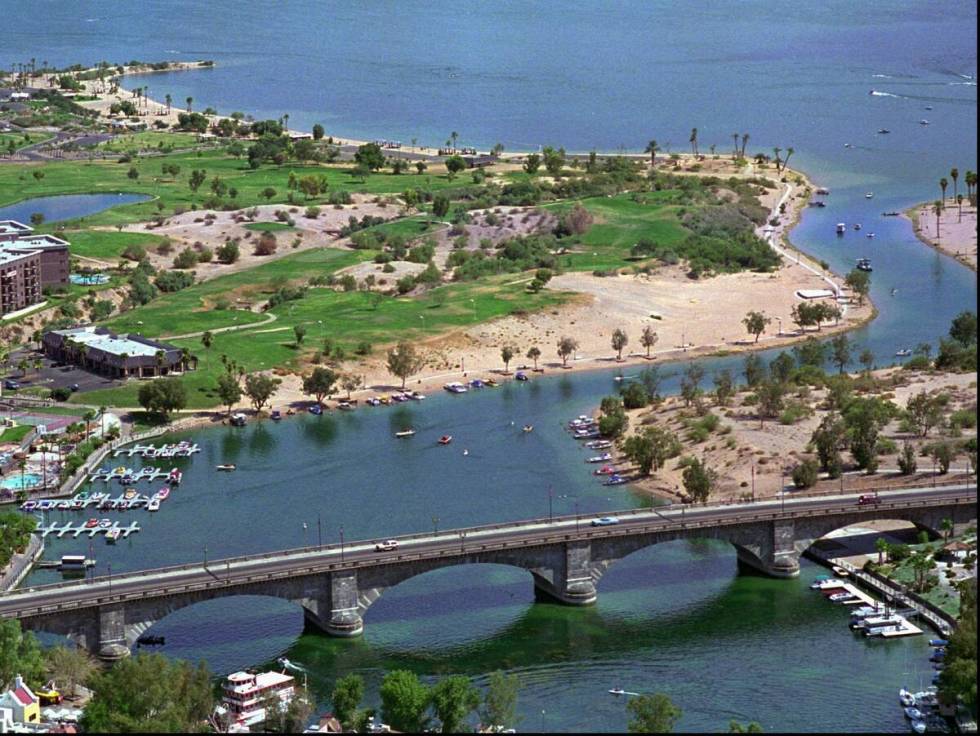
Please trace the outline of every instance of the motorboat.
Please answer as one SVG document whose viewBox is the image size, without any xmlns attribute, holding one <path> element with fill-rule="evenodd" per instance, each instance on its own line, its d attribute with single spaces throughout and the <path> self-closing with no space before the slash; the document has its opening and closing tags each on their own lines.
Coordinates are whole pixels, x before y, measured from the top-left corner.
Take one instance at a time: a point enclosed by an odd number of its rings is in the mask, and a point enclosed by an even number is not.
<svg viewBox="0 0 980 736">
<path fill-rule="evenodd" d="M 919 124 L 925 126 L 930 124 L 930 121 L 926 119 L 921 119 L 919 122 Z"/>
<path fill-rule="evenodd" d="M 866 238 L 867 238 L 871 239 L 875 237 L 875 233 L 873 232 L 871 232 L 866 234 Z"/>
<path fill-rule="evenodd" d="M 609 440 L 595 440 L 593 441 L 587 442 L 585 446 L 590 449 L 603 449 L 608 448 L 612 446 L 612 442 Z"/>
<path fill-rule="evenodd" d="M 886 128 L 882 128 L 878 130 L 878 134 L 888 134 L 892 131 Z"/>
<path fill-rule="evenodd" d="M 414 436 L 415 432 L 413 429 L 405 429 L 407 430 L 402 430 L 395 433 L 395 437 L 400 438 L 406 438 Z"/>
<path fill-rule="evenodd" d="M 220 464 L 216 466 L 216 470 L 221 471 L 233 471 L 237 468 L 235 464 Z"/>
<path fill-rule="evenodd" d="M 524 425 L 521 430 L 525 433 L 529 433 L 533 431 L 533 425 L 527 424 L 529 425 Z"/>
<path fill-rule="evenodd" d="M 895 217 L 900 216 L 901 213 L 897 211 L 887 211 L 882 213 L 882 216 L 889 217 Z"/>
<path fill-rule="evenodd" d="M 245 414 L 239 412 L 239 413 L 232 414 L 229 421 L 232 426 L 245 426 L 247 422 L 247 418 Z"/>
<path fill-rule="evenodd" d="M 112 525 L 111 519 L 105 518 L 99 521 L 98 524 L 99 528 L 106 529 L 110 528 Z"/>
<path fill-rule="evenodd" d="M 916 703 L 916 700 L 914 696 L 907 688 L 904 687 L 899 690 L 899 701 L 903 708 L 908 707 L 914 707 Z"/>
<path fill-rule="evenodd" d="M 282 419 L 282 415 L 280 410 L 273 410 L 270 415 L 270 418 L 275 421 L 278 421 Z"/>
<path fill-rule="evenodd" d="M 350 402 L 345 401 L 340 401 L 337 406 L 338 410 L 351 411 L 355 408 L 349 403 Z"/>
<path fill-rule="evenodd" d="M 910 718 L 910 726 L 915 733 L 920 734 L 924 734 L 927 729 L 927 722 L 920 718 Z"/>
<path fill-rule="evenodd" d="M 480 379 L 474 379 L 469 382 L 469 386 L 473 388 L 482 388 L 485 386 L 484 382 Z"/>
<path fill-rule="evenodd" d="M 159 510 L 160 506 L 160 500 L 157 497 L 151 498 L 147 505 L 147 509 L 151 512 L 155 512 Z"/>
<path fill-rule="evenodd" d="M 928 644 L 933 647 L 946 647 L 950 642 L 946 639 L 931 639 Z"/>
<path fill-rule="evenodd" d="M 611 486 L 623 484 L 627 483 L 629 481 L 627 479 L 617 474 L 613 473 L 607 480 L 602 483 L 606 486 Z"/>
<path fill-rule="evenodd" d="M 856 263 L 856 268 L 862 271 L 869 272 L 873 271 L 870 260 L 867 258 L 859 258 Z"/>
<path fill-rule="evenodd" d="M 832 568 L 835 575 L 840 578 L 844 578 L 849 577 L 849 572 L 842 567 L 835 565 Z"/>
<path fill-rule="evenodd" d="M 815 189 L 816 194 L 823 195 L 828 195 L 831 193 L 829 188 L 823 187 L 819 187 Z"/>
<path fill-rule="evenodd" d="M 452 435 L 444 435 L 438 440 L 438 444 L 443 445 L 447 445 L 451 443 L 453 439 Z"/>
<path fill-rule="evenodd" d="M 912 350 L 908 348 L 900 349 L 895 353 L 896 357 L 907 357 L 912 355 Z"/>
<path fill-rule="evenodd" d="M 114 544 L 120 538 L 121 532 L 118 527 L 113 527 L 106 532 L 105 536 L 107 543 Z"/>
<path fill-rule="evenodd" d="M 841 603 L 851 599 L 858 598 L 854 594 L 848 591 L 844 591 L 837 593 L 835 593 L 829 596 L 828 600 L 837 603 Z"/>
<path fill-rule="evenodd" d="M 33 500 L 28 500 L 21 504 L 20 509 L 26 512 L 34 510 L 37 506 L 37 501 Z"/>
<path fill-rule="evenodd" d="M 318 404 L 314 404 L 308 408 L 309 413 L 317 416 L 322 415 L 323 411 L 322 407 Z"/>
<path fill-rule="evenodd" d="M 612 459 L 612 454 L 607 452 L 600 455 L 587 458 L 585 462 L 590 463 L 601 463 Z"/>
<path fill-rule="evenodd" d="M 169 487 L 164 487 L 154 494 L 153 498 L 154 498 L 160 501 L 165 501 L 169 497 L 170 491 Z"/>
<path fill-rule="evenodd" d="M 494 388 L 499 386 L 496 380 L 492 378 L 488 378 L 484 380 L 484 384 L 488 387 Z"/>
<path fill-rule="evenodd" d="M 85 524 L 85 529 L 92 529 L 98 526 L 99 522 L 98 518 L 89 518 Z"/>
<path fill-rule="evenodd" d="M 829 578 L 816 579 L 809 587 L 814 590 L 826 590 L 838 588 L 843 588 L 844 582 L 838 579 L 827 577 Z"/>
<path fill-rule="evenodd" d="M 615 473 L 615 469 L 611 466 L 606 465 L 592 472 L 595 475 L 611 475 Z"/>
<path fill-rule="evenodd" d="M 58 502 L 50 499 L 44 499 L 37 502 L 37 509 L 41 511 L 49 510 L 55 508 Z"/>
<path fill-rule="evenodd" d="M 862 225 L 859 223 L 855 223 L 853 227 L 853 228 L 855 231 L 859 231 L 862 229 Z"/>
<path fill-rule="evenodd" d="M 837 223 L 836 227 L 836 231 L 838 235 L 843 235 L 846 231 L 846 223 Z"/>
<path fill-rule="evenodd" d="M 518 371 L 515 375 L 515 380 L 525 382 L 529 380 L 528 376 L 524 372 Z"/>
<path fill-rule="evenodd" d="M 874 193 L 872 192 L 868 192 L 864 195 L 866 199 L 870 199 L 874 197 Z"/>
<path fill-rule="evenodd" d="M 366 399 L 364 402 L 371 406 L 379 406 L 381 402 L 380 401 L 377 397 L 373 397 Z"/>
<path fill-rule="evenodd" d="M 461 383 L 457 382 L 450 382 L 445 384 L 443 388 L 447 391 L 451 393 L 464 393 L 468 391 L 467 387 Z"/>
<path fill-rule="evenodd" d="M 575 433 L 575 439 L 580 440 L 591 439 L 595 439 L 601 436 L 597 428 L 592 430 L 580 430 Z"/>
<path fill-rule="evenodd" d="M 922 720 L 924 717 L 921 711 L 917 708 L 913 706 L 909 706 L 904 708 L 904 712 L 907 718 L 911 719 Z"/>
</svg>

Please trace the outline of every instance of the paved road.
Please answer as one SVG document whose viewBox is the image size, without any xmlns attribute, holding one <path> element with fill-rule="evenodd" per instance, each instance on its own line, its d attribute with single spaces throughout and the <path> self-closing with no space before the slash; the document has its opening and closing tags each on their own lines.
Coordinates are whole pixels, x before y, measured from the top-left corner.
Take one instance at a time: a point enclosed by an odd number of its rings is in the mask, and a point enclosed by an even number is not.
<svg viewBox="0 0 980 736">
<path fill-rule="evenodd" d="M 763 520 L 859 511 L 857 503 L 858 493 L 828 496 L 792 497 L 749 504 L 690 507 L 679 505 L 664 508 L 609 512 L 620 521 L 611 526 L 592 526 L 593 518 L 561 517 L 401 536 L 397 552 L 376 552 L 374 540 L 354 542 L 345 546 L 314 547 L 235 558 L 137 572 L 111 578 L 102 576 L 89 581 L 61 583 L 20 590 L 0 596 L 0 618 L 18 617 L 64 608 L 82 608 L 134 598 L 150 597 L 218 586 L 223 587 L 307 574 L 418 559 L 428 559 L 581 539 L 626 535 Z M 889 491 L 881 494 L 882 507 L 929 506 L 951 502 L 976 503 L 976 487 L 971 485 Z"/>
</svg>

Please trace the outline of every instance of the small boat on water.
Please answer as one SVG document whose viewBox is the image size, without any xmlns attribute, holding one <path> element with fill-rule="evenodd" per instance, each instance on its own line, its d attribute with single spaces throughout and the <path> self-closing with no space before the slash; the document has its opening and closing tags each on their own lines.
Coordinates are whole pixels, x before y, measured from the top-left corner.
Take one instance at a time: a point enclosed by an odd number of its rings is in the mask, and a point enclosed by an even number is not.
<svg viewBox="0 0 980 736">
<path fill-rule="evenodd" d="M 473 388 L 483 388 L 486 384 L 480 379 L 474 379 L 469 382 L 469 385 Z"/>
<path fill-rule="evenodd" d="M 34 510 L 37 506 L 37 501 L 33 500 L 28 500 L 21 504 L 20 510 L 27 512 Z"/>
<path fill-rule="evenodd" d="M 859 223 L 855 223 L 853 227 L 853 228 L 855 231 L 859 231 L 862 229 L 862 225 Z"/>
<path fill-rule="evenodd" d="M 160 506 L 160 499 L 153 497 L 149 501 L 147 505 L 147 509 L 151 512 L 155 512 L 159 510 Z"/>
<path fill-rule="evenodd" d="M 873 232 L 871 232 L 866 235 L 867 238 L 871 239 L 875 237 L 875 233 Z"/>
<path fill-rule="evenodd" d="M 406 438 L 414 436 L 415 432 L 413 429 L 405 429 L 407 430 L 402 430 L 395 433 L 395 438 Z"/>
<path fill-rule="evenodd" d="M 99 528 L 106 529 L 110 528 L 112 526 L 112 522 L 109 518 L 104 518 L 98 522 Z"/>
<path fill-rule="evenodd" d="M 466 386 L 459 382 L 450 382 L 445 384 L 443 388 L 447 391 L 451 393 L 464 393 L 468 391 Z"/>
<path fill-rule="evenodd" d="M 615 473 L 615 469 L 611 466 L 607 465 L 593 471 L 593 475 L 611 475 Z"/>
<path fill-rule="evenodd" d="M 451 443 L 453 439 L 452 435 L 444 435 L 438 440 L 438 444 L 443 445 L 447 445 Z"/>
<path fill-rule="evenodd" d="M 855 600 L 859 598 L 849 591 L 844 591 L 830 595 L 828 599 L 832 602 L 839 603 L 843 603 L 849 600 Z"/>
<path fill-rule="evenodd" d="M 912 355 L 912 350 L 908 348 L 900 349 L 895 353 L 896 357 L 907 357 Z"/>
<path fill-rule="evenodd" d="M 886 128 L 882 128 L 878 130 L 878 134 L 888 134 L 892 131 Z"/>
<path fill-rule="evenodd" d="M 484 384 L 488 387 L 494 388 L 499 386 L 498 382 L 492 378 L 488 378 L 484 380 Z"/>
<path fill-rule="evenodd" d="M 612 442 L 609 440 L 595 440 L 593 441 L 587 442 L 585 446 L 590 449 L 603 449 L 608 448 L 612 446 Z"/>
<path fill-rule="evenodd" d="M 910 718 L 910 726 L 915 733 L 919 734 L 923 734 L 927 731 L 928 726 L 926 721 L 920 718 Z"/>
<path fill-rule="evenodd" d="M 836 231 L 838 235 L 843 235 L 846 231 L 846 223 L 837 223 L 836 227 Z"/>
<path fill-rule="evenodd" d="M 882 213 L 882 216 L 889 217 L 895 217 L 900 216 L 901 213 L 897 211 L 887 211 Z"/>
<path fill-rule="evenodd" d="M 153 498 L 161 502 L 165 500 L 169 497 L 170 491 L 169 487 L 164 487 L 154 494 Z"/>
<path fill-rule="evenodd" d="M 239 412 L 239 413 L 232 414 L 229 421 L 232 426 L 245 426 L 247 422 L 247 416 L 244 414 Z"/>
<path fill-rule="evenodd" d="M 216 470 L 221 471 L 233 471 L 237 468 L 235 464 L 220 464 L 216 466 Z"/>
<path fill-rule="evenodd" d="M 278 421 L 282 419 L 282 415 L 280 410 L 273 410 L 270 415 L 270 419 L 275 420 L 273 421 Z"/>
<path fill-rule="evenodd" d="M 525 382 L 529 380 L 528 376 L 524 372 L 518 371 L 515 375 L 515 380 Z"/>
<path fill-rule="evenodd" d="M 948 645 L 949 641 L 945 639 L 931 639 L 928 644 L 933 647 L 944 647 Z"/>
<path fill-rule="evenodd" d="M 606 486 L 611 486 L 623 484 L 627 483 L 629 481 L 627 479 L 617 474 L 613 473 L 607 480 L 602 483 Z"/>
<path fill-rule="evenodd" d="M 859 258 L 856 263 L 856 268 L 862 271 L 869 272 L 873 271 L 870 260 L 867 258 Z"/>
<path fill-rule="evenodd" d="M 845 569 L 839 566 L 836 565 L 832 566 L 832 570 L 837 577 L 842 578 L 849 577 L 849 572 Z"/>
<path fill-rule="evenodd" d="M 107 543 L 114 544 L 119 538 L 121 534 L 121 530 L 117 527 L 113 527 L 106 532 L 105 536 Z"/>
<path fill-rule="evenodd" d="M 913 706 L 909 706 L 904 708 L 904 712 L 907 718 L 912 719 L 919 720 L 923 720 L 923 715 L 921 711 L 917 708 Z"/>
<path fill-rule="evenodd" d="M 872 192 L 868 192 L 864 195 L 866 199 L 870 199 L 874 197 L 874 193 Z"/>
<path fill-rule="evenodd" d="M 525 433 L 529 433 L 533 431 L 533 425 L 527 424 L 529 425 L 524 425 L 521 430 Z"/>
<path fill-rule="evenodd" d="M 926 119 L 921 119 L 919 122 L 919 124 L 925 126 L 930 124 L 930 121 Z"/>
<path fill-rule="evenodd" d="M 916 702 L 915 697 L 907 688 L 904 687 L 899 690 L 899 700 L 902 707 L 914 707 Z"/>
<path fill-rule="evenodd" d="M 612 459 L 612 454 L 607 452 L 600 455 L 587 458 L 585 462 L 590 463 L 600 463 L 605 462 Z"/>
<path fill-rule="evenodd" d="M 315 404 L 310 406 L 308 410 L 310 414 L 317 416 L 322 415 L 323 411 L 321 406 L 319 404 Z"/>
</svg>

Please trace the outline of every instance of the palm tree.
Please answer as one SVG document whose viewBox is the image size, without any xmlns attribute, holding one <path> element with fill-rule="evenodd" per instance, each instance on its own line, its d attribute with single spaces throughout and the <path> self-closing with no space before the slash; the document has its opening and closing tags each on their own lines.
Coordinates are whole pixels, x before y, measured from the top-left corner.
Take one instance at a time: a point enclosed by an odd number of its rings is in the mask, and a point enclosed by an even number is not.
<svg viewBox="0 0 980 736">
<path fill-rule="evenodd" d="M 738 158 L 739 149 L 738 142 L 739 135 L 737 132 L 732 134 L 733 139 L 734 143 L 733 156 L 733 161 Z"/>
<path fill-rule="evenodd" d="M 778 174 L 780 173 L 780 169 L 782 161 L 781 162 L 780 154 L 782 150 L 780 147 L 774 147 L 774 156 L 777 173 Z"/>
<path fill-rule="evenodd" d="M 457 152 L 456 151 L 456 143 L 458 139 L 459 135 L 457 131 L 452 131 L 450 137 L 452 141 L 452 145 L 453 153 Z"/>
<path fill-rule="evenodd" d="M 787 147 L 787 155 L 783 161 L 783 165 L 784 171 L 788 167 L 788 163 L 790 158 L 795 151 L 794 147 Z"/>
<path fill-rule="evenodd" d="M 692 129 L 689 139 L 689 142 L 692 147 L 692 151 L 696 159 L 698 156 L 698 130 L 696 127 Z"/>
<path fill-rule="evenodd" d="M 957 192 L 959 173 L 958 168 L 953 167 L 950 172 L 950 177 L 952 178 L 954 187 L 954 193 L 953 197 L 956 198 Z"/>
<path fill-rule="evenodd" d="M 937 232 L 936 237 L 938 241 L 940 238 L 940 218 L 942 211 L 942 202 L 938 200 L 934 203 L 933 210 L 936 216 L 936 222 Z"/>
<path fill-rule="evenodd" d="M 154 355 L 157 368 L 157 375 L 161 375 L 163 367 L 165 360 L 165 352 L 162 350 L 157 350 Z"/>
<path fill-rule="evenodd" d="M 976 192 L 977 176 L 976 172 L 970 171 L 968 170 L 965 175 L 965 179 L 968 189 L 967 195 L 972 205 L 976 205 Z"/>
<path fill-rule="evenodd" d="M 190 113 L 192 110 L 193 97 L 189 96 L 186 99 L 187 108 L 187 112 Z"/>
<path fill-rule="evenodd" d="M 939 182 L 942 194 L 942 198 L 941 203 L 944 207 L 945 199 L 945 194 L 948 184 L 946 177 L 942 177 Z"/>
<path fill-rule="evenodd" d="M 209 353 L 214 337 L 212 331 L 205 331 L 201 337 L 201 342 L 204 347 L 206 351 L 206 359 Z"/>
<path fill-rule="evenodd" d="M 878 553 L 878 563 L 879 565 L 883 564 L 884 555 L 887 553 L 889 545 L 888 541 L 883 537 L 879 537 L 875 543 L 875 547 Z"/>
<path fill-rule="evenodd" d="M 651 167 L 654 167 L 655 165 L 656 154 L 661 150 L 660 147 L 655 139 L 651 139 L 645 148 L 644 152 L 650 154 L 650 161 Z"/>
<path fill-rule="evenodd" d="M 101 424 L 101 435 L 104 439 L 105 433 L 105 418 L 107 407 L 103 405 L 99 407 L 99 413 Z"/>
<path fill-rule="evenodd" d="M 958 222 L 962 222 L 962 206 L 964 198 L 962 194 L 956 194 L 956 200 L 958 207 Z"/>
<path fill-rule="evenodd" d="M 169 92 L 165 96 L 165 103 L 167 107 L 167 114 L 169 115 L 171 111 L 172 100 L 172 96 Z"/>
<path fill-rule="evenodd" d="M 741 157 L 745 159 L 745 152 L 747 143 L 750 137 L 749 133 L 742 133 Z"/>
<path fill-rule="evenodd" d="M 949 537 L 954 529 L 954 525 L 951 519 L 945 518 L 941 520 L 940 526 L 940 530 L 942 531 L 944 539 L 944 543 L 948 543 Z"/>
</svg>

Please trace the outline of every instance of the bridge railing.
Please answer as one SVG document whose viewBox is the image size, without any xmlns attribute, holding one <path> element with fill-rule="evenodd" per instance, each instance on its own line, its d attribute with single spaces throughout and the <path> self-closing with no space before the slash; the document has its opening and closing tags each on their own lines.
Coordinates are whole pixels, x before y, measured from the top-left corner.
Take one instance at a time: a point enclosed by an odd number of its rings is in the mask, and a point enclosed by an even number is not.
<svg viewBox="0 0 980 736">
<path fill-rule="evenodd" d="M 605 538 L 649 532 L 723 526 L 762 521 L 769 521 L 864 511 L 874 512 L 919 508 L 933 499 L 913 501 L 884 498 L 878 505 L 857 507 L 852 503 L 815 510 L 785 509 L 768 509 L 726 518 L 701 519 L 683 516 L 683 511 L 690 506 L 682 506 L 682 516 L 678 519 L 663 518 L 642 527 L 631 525 L 624 527 L 613 526 L 595 527 L 586 524 L 583 529 L 542 529 L 542 539 L 533 540 L 533 544 L 546 544 L 577 539 Z M 465 538 L 474 533 L 507 529 L 517 532 L 534 525 L 568 523 L 581 519 L 581 514 L 549 517 L 446 530 L 441 536 L 459 537 L 461 552 L 491 550 L 490 540 L 471 541 L 468 551 L 465 547 Z M 290 556 L 337 552 L 351 547 L 375 543 L 381 539 L 356 540 L 346 544 L 315 545 L 211 560 L 207 566 L 213 569 L 237 564 L 286 558 Z M 130 581 L 143 577 L 150 578 L 202 568 L 203 562 L 195 561 L 165 567 L 145 569 L 115 576 L 115 582 Z M 378 560 L 339 562 L 335 560 L 309 569 L 319 572 L 378 564 Z M 15 592 L 46 592 L 80 585 L 78 581 L 66 581 L 23 589 Z M 403 553 L 386 556 L 383 561 L 404 561 L 429 558 L 434 555 Z M 627 518 L 658 511 L 655 507 L 604 513 Z M 402 542 L 433 538 L 429 531 L 392 537 Z M 976 496 L 969 493 L 943 499 L 951 503 L 976 503 Z M 109 581 L 109 575 L 89 578 L 87 583 Z M 512 546 L 528 546 L 529 540 L 523 539 L 514 542 Z M 287 574 L 294 575 L 304 571 L 296 567 Z M 501 542 L 495 542 L 492 549 L 502 549 Z M 968 492 L 969 486 L 960 486 Z"/>
</svg>

